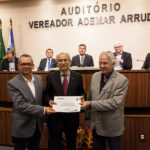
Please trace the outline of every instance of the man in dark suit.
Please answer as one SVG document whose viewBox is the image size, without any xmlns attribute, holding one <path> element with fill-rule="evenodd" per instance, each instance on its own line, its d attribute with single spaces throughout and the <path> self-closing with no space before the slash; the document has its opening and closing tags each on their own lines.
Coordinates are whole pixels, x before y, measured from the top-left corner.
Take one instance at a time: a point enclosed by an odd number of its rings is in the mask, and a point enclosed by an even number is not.
<svg viewBox="0 0 150 150">
<path fill-rule="evenodd" d="M 38 68 L 38 71 L 48 71 L 52 68 L 58 67 L 57 66 L 56 59 L 52 58 L 53 56 L 53 50 L 52 49 L 48 49 L 47 48 L 46 53 L 47 58 L 41 59 L 40 64 Z"/>
<path fill-rule="evenodd" d="M 14 51 L 7 51 L 7 52 L 6 56 L 7 54 L 7 58 L 5 58 L 2 62 L 2 66 L 1 70 L 14 71 L 18 70 L 18 57 L 17 59 L 14 55 Z"/>
<path fill-rule="evenodd" d="M 145 59 L 144 63 L 142 67 L 142 69 L 150 69 L 150 53 L 148 53 Z"/>
<path fill-rule="evenodd" d="M 71 62 L 70 57 L 68 53 L 59 53 L 56 58 L 58 67 L 59 67 L 59 71 L 57 71 L 50 73 L 49 74 L 47 78 L 47 83 L 45 91 L 45 102 L 47 106 L 51 105 L 53 101 L 49 100 L 54 100 L 54 96 L 78 96 L 85 95 L 85 94 L 82 83 L 82 76 L 78 73 L 74 71 L 69 70 L 70 64 Z M 76 143 L 77 129 L 79 125 L 79 113 L 56 113 L 56 114 L 49 115 L 47 119 L 47 123 L 49 131 L 49 135 L 48 150 L 62 150 L 63 148 L 62 138 L 62 134 L 64 131 L 67 142 L 67 150 L 76 150 Z M 65 79 L 65 75 L 67 79 L 68 87 L 66 93 L 65 92 L 63 87 L 63 83 Z"/>
<path fill-rule="evenodd" d="M 12 126 L 11 130 L 12 140 L 14 142 L 15 146 L 15 150 L 25 150 L 26 146 L 27 143 L 28 147 L 28 150 L 38 150 L 40 139 L 42 129 L 43 125 L 43 120 L 44 114 L 49 114 L 55 111 L 49 107 L 44 107 L 42 106 L 43 102 L 43 81 L 40 76 L 31 73 L 34 66 L 33 61 L 30 55 L 25 54 L 20 57 L 18 66 L 20 73 L 15 77 L 8 82 L 8 89 L 13 103 L 12 112 Z"/>
<path fill-rule="evenodd" d="M 86 53 L 86 45 L 85 44 L 81 44 L 80 43 L 79 48 L 78 52 L 79 50 L 79 55 L 74 56 L 72 59 L 71 66 L 86 67 L 93 67 L 94 65 L 93 59 L 92 56 L 89 55 L 84 53 Z"/>
<path fill-rule="evenodd" d="M 101 53 L 101 54 L 99 58 L 99 66 L 101 71 L 95 73 L 92 77 L 89 93 L 89 101 L 84 101 L 86 100 L 82 99 L 81 106 L 84 108 L 88 108 L 90 112 L 90 128 L 92 129 L 93 133 L 94 146 L 94 150 L 106 150 L 106 139 L 108 142 L 109 150 L 121 150 L 121 135 L 123 134 L 124 128 L 124 103 L 127 92 L 128 86 L 128 80 L 125 76 L 114 70 L 115 58 L 114 54 L 109 51 L 108 51 Z"/>
<path fill-rule="evenodd" d="M 123 45 L 119 42 L 118 42 L 114 44 L 115 53 L 114 53 L 116 57 L 115 65 L 114 69 L 117 70 L 127 70 L 132 69 L 132 58 L 130 53 L 126 52 L 123 51 Z"/>
</svg>

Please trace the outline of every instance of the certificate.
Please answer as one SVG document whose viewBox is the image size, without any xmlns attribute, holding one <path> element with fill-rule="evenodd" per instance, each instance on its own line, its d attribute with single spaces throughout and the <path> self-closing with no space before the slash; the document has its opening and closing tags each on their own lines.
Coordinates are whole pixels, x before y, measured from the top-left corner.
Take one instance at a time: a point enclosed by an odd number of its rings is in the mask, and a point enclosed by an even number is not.
<svg viewBox="0 0 150 150">
<path fill-rule="evenodd" d="M 55 96 L 54 98 L 54 102 L 58 103 L 55 105 L 53 105 L 53 109 L 57 112 L 63 112 L 67 113 L 74 112 L 80 112 L 80 103 L 79 105 L 80 101 L 81 103 L 80 96 Z"/>
</svg>

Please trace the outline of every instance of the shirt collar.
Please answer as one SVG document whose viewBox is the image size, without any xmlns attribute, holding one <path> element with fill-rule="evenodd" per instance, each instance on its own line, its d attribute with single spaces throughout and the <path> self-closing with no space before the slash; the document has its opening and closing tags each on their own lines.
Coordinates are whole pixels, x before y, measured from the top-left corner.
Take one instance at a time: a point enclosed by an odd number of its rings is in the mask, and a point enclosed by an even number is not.
<svg viewBox="0 0 150 150">
<path fill-rule="evenodd" d="M 67 76 L 70 76 L 70 70 L 68 70 L 67 74 L 66 72 Z M 64 76 L 64 73 L 60 71 L 60 75 L 63 76 Z"/>
<path fill-rule="evenodd" d="M 47 58 L 47 60 L 51 60 L 53 58 Z"/>
<path fill-rule="evenodd" d="M 114 70 L 114 68 L 110 73 L 106 75 L 106 76 L 107 81 L 109 79 L 111 75 Z M 104 74 L 102 72 L 102 77 L 104 80 Z"/>
<path fill-rule="evenodd" d="M 32 75 L 32 78 L 31 83 L 33 83 L 35 79 L 33 75 L 34 74 L 30 74 Z M 22 75 L 23 79 L 24 78 L 26 82 L 31 82 L 28 80 Z"/>
<path fill-rule="evenodd" d="M 82 55 L 78 55 L 81 57 L 85 57 L 85 55 L 81 56 Z"/>
<path fill-rule="evenodd" d="M 123 52 L 118 53 L 120 54 L 114 53 L 117 55 L 122 55 Z"/>
</svg>

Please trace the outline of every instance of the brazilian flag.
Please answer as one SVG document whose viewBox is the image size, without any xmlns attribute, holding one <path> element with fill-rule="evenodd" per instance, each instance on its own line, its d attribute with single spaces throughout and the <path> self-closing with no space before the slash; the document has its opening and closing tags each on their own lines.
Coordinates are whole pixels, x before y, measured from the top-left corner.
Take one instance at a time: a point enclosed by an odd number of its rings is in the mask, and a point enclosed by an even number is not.
<svg viewBox="0 0 150 150">
<path fill-rule="evenodd" d="M 2 29 L 1 24 L 2 24 L 0 19 L 0 69 L 1 67 L 3 58 L 5 57 L 6 53 L 3 39 L 2 34 Z"/>
</svg>

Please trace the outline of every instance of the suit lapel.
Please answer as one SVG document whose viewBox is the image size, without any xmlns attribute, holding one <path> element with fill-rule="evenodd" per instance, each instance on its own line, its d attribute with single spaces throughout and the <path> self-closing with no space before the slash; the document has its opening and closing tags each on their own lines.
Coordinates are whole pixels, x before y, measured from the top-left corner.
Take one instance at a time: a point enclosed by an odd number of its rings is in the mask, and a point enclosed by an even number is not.
<svg viewBox="0 0 150 150">
<path fill-rule="evenodd" d="M 68 90 L 69 91 L 69 90 L 71 87 L 72 83 L 74 80 L 74 76 L 71 70 L 70 72 L 70 77 L 69 81 Z M 67 92 L 67 93 L 68 93 L 68 92 Z"/>
<path fill-rule="evenodd" d="M 44 65 L 43 63 L 44 67 L 43 66 L 44 70 L 45 70 L 46 65 L 47 61 L 47 58 L 44 59 Z"/>
<path fill-rule="evenodd" d="M 21 86 L 30 96 L 34 101 L 35 99 L 30 89 L 25 80 L 22 76 L 23 75 L 19 75 L 20 82 Z"/>
<path fill-rule="evenodd" d="M 37 76 L 32 75 L 34 76 L 34 80 L 35 92 L 35 100 L 39 97 L 38 93 L 39 94 L 38 90 L 39 92 L 39 88 L 37 87 L 39 87 L 37 78 L 35 77 Z M 33 95 L 33 94 L 32 93 L 32 95 Z"/>
<path fill-rule="evenodd" d="M 15 58 L 15 70 L 17 70 L 18 60 L 19 59 Z"/>
<path fill-rule="evenodd" d="M 51 67 L 53 67 L 54 61 L 53 57 L 51 60 Z"/>
<path fill-rule="evenodd" d="M 77 61 L 78 62 L 77 66 L 80 66 L 80 56 L 78 54 Z"/>
<path fill-rule="evenodd" d="M 101 72 L 99 72 L 99 74 L 97 78 L 96 79 L 95 83 L 99 83 L 94 85 L 97 87 L 95 87 L 97 95 L 100 95 L 100 88 L 101 76 Z"/>
<path fill-rule="evenodd" d="M 86 66 L 87 59 L 87 55 L 85 54 L 83 65 L 84 66 Z"/>
<path fill-rule="evenodd" d="M 8 69 L 9 72 L 9 62 L 7 58 L 6 68 Z"/>
<path fill-rule="evenodd" d="M 56 74 L 56 78 L 55 76 L 57 86 L 58 88 L 62 93 L 64 95 L 63 85 L 62 84 L 60 76 L 60 72 L 59 70 Z"/>
<path fill-rule="evenodd" d="M 124 51 L 123 53 L 122 51 L 122 55 L 121 59 L 124 59 L 125 55 Z"/>
</svg>

